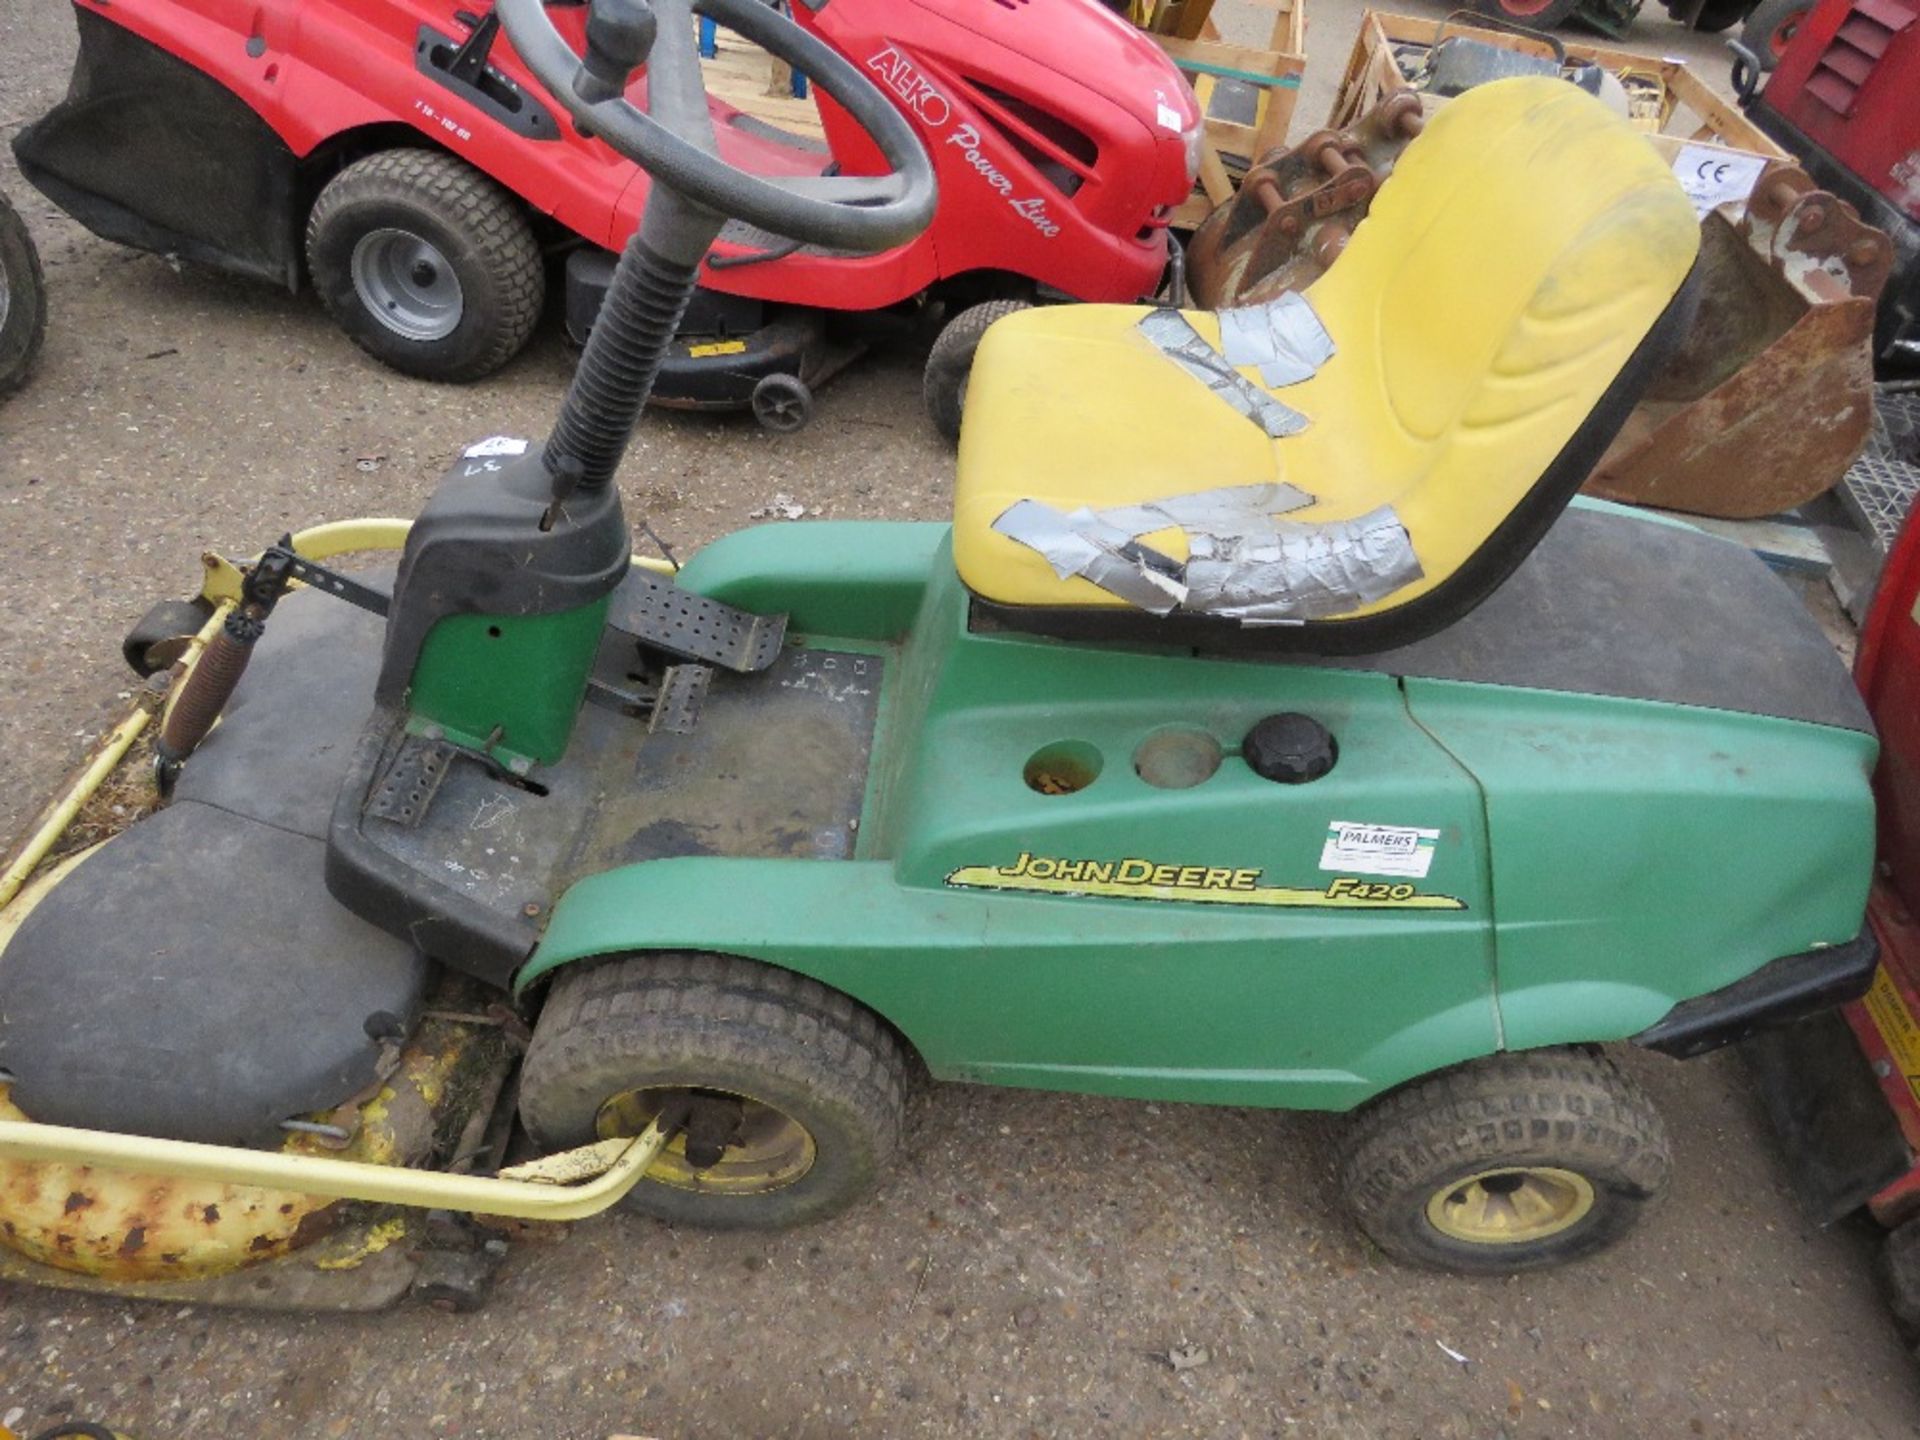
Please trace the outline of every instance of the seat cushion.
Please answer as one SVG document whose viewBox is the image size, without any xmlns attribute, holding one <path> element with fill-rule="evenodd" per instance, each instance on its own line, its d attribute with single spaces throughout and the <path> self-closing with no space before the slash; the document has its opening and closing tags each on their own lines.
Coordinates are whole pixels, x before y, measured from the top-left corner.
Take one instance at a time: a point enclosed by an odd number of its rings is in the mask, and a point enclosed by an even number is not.
<svg viewBox="0 0 1920 1440">
<path fill-rule="evenodd" d="M 1584 479 L 1586 465 L 1554 467 L 1578 434 L 1596 456 L 1594 416 L 1616 429 L 1644 383 L 1615 384 L 1683 286 L 1698 248 L 1698 223 L 1680 186 L 1647 142 L 1594 99 L 1558 80 L 1523 78 L 1489 84 L 1445 105 L 1407 150 L 1340 259 L 1304 296 L 1312 316 L 1275 315 L 1280 324 L 1323 325 L 1333 352 L 1295 384 L 1265 385 L 1255 364 L 1226 365 L 1219 315 L 1113 306 L 1061 306 L 1022 312 L 997 323 L 983 339 L 970 382 L 956 488 L 955 557 L 961 578 L 979 598 L 1012 609 L 1198 614 L 1248 624 L 1298 624 L 1382 615 L 1445 589 L 1499 536 L 1525 545 L 1502 562 L 1508 572 Z"/>
</svg>

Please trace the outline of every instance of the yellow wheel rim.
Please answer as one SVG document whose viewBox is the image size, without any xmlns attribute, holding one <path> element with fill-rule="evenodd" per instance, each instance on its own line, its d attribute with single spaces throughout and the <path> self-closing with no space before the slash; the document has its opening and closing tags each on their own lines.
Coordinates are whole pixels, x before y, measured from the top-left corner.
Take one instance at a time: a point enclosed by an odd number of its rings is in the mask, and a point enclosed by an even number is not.
<svg viewBox="0 0 1920 1440">
<path fill-rule="evenodd" d="M 647 1172 L 646 1181 L 706 1194 L 749 1195 L 764 1193 L 792 1184 L 807 1174 L 817 1157 L 814 1139 L 805 1127 L 779 1109 L 744 1094 L 702 1087 L 697 1094 L 735 1100 L 741 1104 L 741 1123 L 716 1164 L 701 1171 L 687 1159 L 685 1133 L 677 1134 Z M 684 1087 L 641 1089 L 619 1093 L 602 1104 L 595 1125 L 602 1139 L 639 1135 L 670 1099 L 687 1093 Z"/>
<path fill-rule="evenodd" d="M 1587 1216 L 1595 1204 L 1594 1186 L 1584 1177 L 1572 1171 L 1548 1167 L 1507 1167 L 1478 1173 L 1450 1183 L 1433 1194 L 1426 1207 L 1427 1220 L 1443 1235 L 1472 1244 L 1499 1245 L 1535 1241 L 1563 1232 Z"/>
</svg>

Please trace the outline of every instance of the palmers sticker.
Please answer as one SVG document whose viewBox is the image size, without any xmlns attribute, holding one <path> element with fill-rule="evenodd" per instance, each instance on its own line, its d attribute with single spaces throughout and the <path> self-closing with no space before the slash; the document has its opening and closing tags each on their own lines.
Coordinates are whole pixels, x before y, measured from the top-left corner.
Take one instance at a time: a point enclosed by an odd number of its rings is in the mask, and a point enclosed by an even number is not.
<svg viewBox="0 0 1920 1440">
<path fill-rule="evenodd" d="M 1466 904 L 1457 898 L 1422 892 L 1411 883 L 1381 883 L 1340 876 L 1320 888 L 1263 885 L 1264 870 L 1256 867 L 1220 867 L 1165 862 L 1145 857 L 1124 857 L 1116 860 L 1043 856 L 1023 851 L 1011 864 L 963 866 L 946 877 L 953 887 L 1024 891 L 1060 895 L 1279 907 L 1380 909 L 1397 908 L 1462 910 Z"/>
</svg>

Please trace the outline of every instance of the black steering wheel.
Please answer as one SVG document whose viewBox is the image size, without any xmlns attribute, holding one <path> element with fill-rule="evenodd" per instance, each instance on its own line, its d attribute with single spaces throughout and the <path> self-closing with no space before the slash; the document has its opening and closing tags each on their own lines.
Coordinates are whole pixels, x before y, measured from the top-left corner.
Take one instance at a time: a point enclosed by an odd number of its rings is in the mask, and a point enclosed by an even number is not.
<svg viewBox="0 0 1920 1440">
<path fill-rule="evenodd" d="M 575 120 L 664 184 L 705 209 L 802 242 L 866 254 L 905 243 L 926 228 L 934 212 L 938 190 L 929 156 L 903 114 L 852 63 L 762 0 L 592 0 L 585 57 L 576 54 L 549 21 L 543 0 L 497 0 L 496 10 L 519 57 Z M 725 163 L 718 156 L 695 35 L 695 15 L 706 15 L 754 42 L 810 79 L 847 110 L 878 147 L 891 170 L 882 176 L 759 177 Z M 623 98 L 627 78 L 644 62 L 649 75 L 648 110 L 643 113 Z"/>
</svg>

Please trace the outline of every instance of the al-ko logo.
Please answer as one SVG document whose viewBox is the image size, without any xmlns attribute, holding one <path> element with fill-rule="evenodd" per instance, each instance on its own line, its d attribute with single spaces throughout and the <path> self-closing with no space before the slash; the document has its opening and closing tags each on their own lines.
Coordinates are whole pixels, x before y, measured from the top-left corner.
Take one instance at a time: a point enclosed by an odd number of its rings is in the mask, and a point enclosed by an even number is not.
<svg viewBox="0 0 1920 1440">
<path fill-rule="evenodd" d="M 944 127 L 952 117 L 951 103 L 917 71 L 910 61 L 889 44 L 873 55 L 867 62 L 867 68 L 881 77 L 884 83 L 903 101 L 910 112 L 932 127 Z"/>
<path fill-rule="evenodd" d="M 946 129 L 954 117 L 952 103 L 895 47 L 888 43 L 870 57 L 865 66 L 899 97 L 910 113 L 934 130 Z M 1048 239 L 1058 235 L 1061 227 L 1048 212 L 1044 197 L 1017 198 L 1014 183 L 981 148 L 981 135 L 976 126 L 963 121 L 952 124 L 945 137 L 945 145 L 961 147 L 965 161 L 1018 215 Z"/>
</svg>

